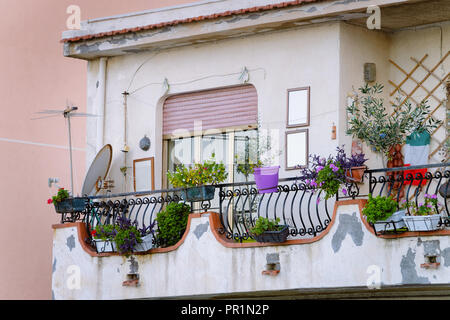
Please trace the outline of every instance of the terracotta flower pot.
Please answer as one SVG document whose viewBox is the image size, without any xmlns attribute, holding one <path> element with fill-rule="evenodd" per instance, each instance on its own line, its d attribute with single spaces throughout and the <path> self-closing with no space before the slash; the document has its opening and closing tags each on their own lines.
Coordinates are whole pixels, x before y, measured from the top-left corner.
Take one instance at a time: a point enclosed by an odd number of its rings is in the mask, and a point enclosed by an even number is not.
<svg viewBox="0 0 450 320">
<path fill-rule="evenodd" d="M 348 182 L 353 182 L 360 183 L 363 181 L 364 173 L 367 168 L 366 166 L 361 166 L 359 167 L 353 167 L 349 169 L 351 170 L 346 170 L 345 174 Z"/>
</svg>

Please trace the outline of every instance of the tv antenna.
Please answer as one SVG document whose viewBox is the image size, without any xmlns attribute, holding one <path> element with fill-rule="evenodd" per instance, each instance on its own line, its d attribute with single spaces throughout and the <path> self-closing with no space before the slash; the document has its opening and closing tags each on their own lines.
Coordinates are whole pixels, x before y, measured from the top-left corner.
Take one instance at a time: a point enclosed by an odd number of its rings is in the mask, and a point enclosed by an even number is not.
<svg viewBox="0 0 450 320">
<path fill-rule="evenodd" d="M 73 117 L 99 117 L 93 114 L 76 112 L 79 108 L 77 107 L 67 101 L 66 104 L 66 108 L 62 110 L 48 109 L 37 112 L 36 114 L 42 114 L 43 116 L 33 118 L 30 120 L 34 120 L 41 119 L 55 117 L 63 115 L 63 117 L 67 120 L 69 147 L 70 168 L 71 190 L 72 196 L 74 196 L 73 175 L 72 151 L 71 130 L 71 124 L 70 119 Z"/>
</svg>

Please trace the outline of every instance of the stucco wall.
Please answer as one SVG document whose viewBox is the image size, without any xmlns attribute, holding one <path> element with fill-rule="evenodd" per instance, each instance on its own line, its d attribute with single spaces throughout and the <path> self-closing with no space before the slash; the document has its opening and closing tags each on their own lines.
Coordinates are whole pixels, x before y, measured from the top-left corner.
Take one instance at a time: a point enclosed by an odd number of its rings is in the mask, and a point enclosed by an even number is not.
<svg viewBox="0 0 450 320">
<path fill-rule="evenodd" d="M 279 161 L 284 170 L 284 141 L 285 137 L 287 89 L 305 86 L 311 86 L 311 123 L 309 127 L 309 153 L 328 154 L 329 150 L 334 150 L 338 140 L 331 140 L 331 126 L 337 119 L 339 96 L 339 58 L 338 43 L 339 29 L 338 24 L 331 23 L 294 30 L 276 32 L 200 45 L 196 45 L 155 52 L 143 53 L 109 58 L 107 64 L 105 127 L 104 143 L 111 143 L 115 153 L 110 174 L 118 186 L 122 184 L 123 178 L 119 170 L 123 163 L 123 154 L 119 151 L 123 146 L 124 123 L 122 92 L 128 89 L 128 144 L 131 149 L 128 155 L 128 165 L 134 159 L 155 156 L 155 169 L 156 189 L 161 186 L 162 150 L 161 121 L 162 105 L 166 95 L 240 84 L 239 74 L 245 66 L 250 72 L 250 83 L 255 86 L 258 96 L 258 108 L 264 128 L 277 130 L 278 146 L 273 147 L 283 151 Z M 95 107 L 91 104 L 96 94 L 95 82 L 98 60 L 89 63 L 88 104 L 90 111 Z M 138 148 L 139 141 L 145 134 L 152 140 L 152 147 L 147 153 Z M 95 141 L 95 130 L 89 130 L 95 127 L 94 120 L 88 125 L 88 141 Z M 166 77 L 170 85 L 169 93 L 164 94 L 162 83 Z M 88 144 L 88 163 L 95 154 L 94 149 Z M 298 174 L 281 170 L 280 177 Z M 116 189 L 121 192 L 130 189 Z M 131 180 L 126 184 L 131 187 Z M 142 67 L 136 72 L 143 61 Z"/>
<path fill-rule="evenodd" d="M 139 287 L 126 287 L 122 285 L 130 269 L 130 262 L 124 256 L 93 257 L 80 246 L 77 227 L 56 228 L 54 233 L 53 262 L 53 295 L 55 299 L 106 299 L 155 298 L 272 290 L 295 289 L 370 287 L 374 289 L 398 285 L 435 284 L 446 284 L 450 275 L 450 242 L 448 236 L 412 237 L 389 239 L 375 237 L 361 220 L 359 203 L 350 201 L 340 203 L 336 211 L 333 224 L 329 226 L 328 232 L 319 240 L 310 244 L 245 248 L 230 248 L 219 242 L 215 230 L 211 230 L 214 223 L 209 213 L 190 218 L 190 227 L 184 240 L 177 249 L 169 252 L 133 256 L 139 275 Z M 275 276 L 261 274 L 272 255 L 280 262 L 280 272 Z M 436 253 L 441 264 L 437 269 L 426 269 L 419 266 L 426 262 L 426 253 Z"/>
<path fill-rule="evenodd" d="M 447 22 L 420 27 L 406 29 L 392 34 L 391 39 L 391 45 L 388 57 L 407 73 L 414 71 L 411 75 L 410 79 L 401 86 L 403 97 L 413 92 L 412 99 L 418 102 L 427 97 L 428 103 L 433 111 L 440 103 L 440 101 L 447 100 L 445 85 L 445 81 L 440 84 L 440 79 L 445 79 L 448 75 L 450 68 L 450 55 L 448 55 L 450 48 L 450 24 Z M 442 127 L 437 130 L 432 139 L 430 145 L 430 153 L 438 147 L 440 142 L 446 139 L 445 123 Z M 397 85 L 401 83 L 407 76 L 391 63 L 389 73 L 389 78 Z M 446 103 L 444 102 L 432 116 L 445 122 L 446 116 Z M 430 160 L 430 164 L 445 160 L 445 153 L 441 152 L 436 152 Z M 388 92 L 393 92 L 395 88 L 391 83 L 387 86 Z M 398 92 L 390 98 L 393 102 L 397 96 Z M 422 61 L 422 66 L 417 66 L 417 61 Z M 432 70 L 432 74 L 428 73 Z M 429 93 L 433 93 L 432 97 Z M 438 63 L 442 60 L 441 64 Z"/>
</svg>

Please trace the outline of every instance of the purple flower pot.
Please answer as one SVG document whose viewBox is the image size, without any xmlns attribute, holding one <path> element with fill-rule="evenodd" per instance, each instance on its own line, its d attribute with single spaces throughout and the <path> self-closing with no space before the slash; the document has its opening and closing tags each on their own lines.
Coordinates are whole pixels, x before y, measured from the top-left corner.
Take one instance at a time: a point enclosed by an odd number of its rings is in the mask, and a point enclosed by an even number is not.
<svg viewBox="0 0 450 320">
<path fill-rule="evenodd" d="M 273 167 L 268 167 L 254 168 L 254 172 L 255 182 L 258 189 L 259 193 L 270 193 L 278 191 L 278 184 L 279 170 L 280 166 L 271 166 Z"/>
</svg>

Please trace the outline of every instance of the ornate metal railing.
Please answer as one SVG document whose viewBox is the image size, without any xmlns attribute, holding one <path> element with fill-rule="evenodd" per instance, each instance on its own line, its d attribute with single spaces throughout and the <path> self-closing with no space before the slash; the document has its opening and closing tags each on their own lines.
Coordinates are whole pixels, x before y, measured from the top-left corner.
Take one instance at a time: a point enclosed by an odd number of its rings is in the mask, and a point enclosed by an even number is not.
<svg viewBox="0 0 450 320">
<path fill-rule="evenodd" d="M 369 188 L 368 192 L 374 196 L 382 195 L 387 196 L 392 196 L 397 202 L 399 208 L 401 203 L 409 203 L 414 202 L 417 206 L 424 202 L 426 197 L 432 196 L 436 198 L 439 204 L 433 208 L 435 214 L 439 214 L 441 218 L 439 224 L 445 226 L 450 226 L 450 196 L 450 171 L 446 168 L 450 167 L 450 163 L 440 163 L 418 166 L 413 166 L 367 170 L 365 171 L 369 181 Z M 398 229 L 395 222 L 385 222 L 385 229 L 394 229 L 390 232 L 396 233 L 407 230 Z M 412 214 L 408 206 L 406 215 Z"/>
<path fill-rule="evenodd" d="M 299 178 L 279 179 L 278 191 L 271 193 L 259 193 L 253 182 L 234 184 L 224 184 L 219 187 L 219 194 L 220 202 L 219 207 L 220 219 L 222 227 L 219 232 L 225 234 L 227 238 L 240 242 L 253 238 L 250 231 L 259 217 L 273 219 L 280 218 L 280 224 L 289 226 L 290 239 L 296 239 L 314 237 L 324 231 L 331 221 L 330 207 L 333 211 L 335 198 L 325 200 L 321 191 L 309 187 Z"/>
<path fill-rule="evenodd" d="M 323 192 L 306 185 L 301 177 L 279 179 L 279 184 L 276 192 L 259 194 L 254 182 L 233 183 L 216 185 L 215 199 L 198 203 L 190 203 L 192 212 L 213 211 L 219 213 L 221 225 L 218 231 L 234 241 L 242 242 L 253 238 L 250 231 L 259 217 L 273 219 L 280 218 L 280 223 L 289 227 L 290 239 L 302 239 L 313 238 L 325 230 L 331 221 L 335 201 L 360 197 L 366 197 L 369 193 L 373 195 L 393 195 L 399 204 L 401 200 L 421 202 L 426 194 L 436 195 L 442 206 L 436 209 L 441 216 L 441 225 L 450 226 L 450 205 L 448 201 L 450 172 L 447 168 L 450 163 L 421 166 L 365 170 L 366 184 L 346 183 L 335 197 L 325 200 Z M 61 214 L 61 223 L 80 221 L 85 223 L 88 233 L 98 224 L 114 224 L 118 217 L 125 216 L 141 228 L 153 224 L 157 215 L 170 202 L 185 202 L 180 197 L 181 188 L 141 192 L 123 193 L 85 197 L 86 205 L 84 211 Z M 155 246 L 164 246 L 166 239 L 155 239 Z M 427 170 L 427 172 L 413 175 L 409 170 L 419 170 Z M 362 189 L 368 192 L 363 195 Z"/>
<path fill-rule="evenodd" d="M 280 224 L 289 226 L 291 239 L 313 237 L 325 230 L 331 221 L 330 210 L 334 205 L 335 198 L 325 201 L 321 192 L 308 187 L 298 178 L 279 179 L 278 192 L 259 194 L 254 182 L 222 184 L 216 186 L 216 194 L 214 200 L 197 203 L 190 203 L 192 212 L 209 211 L 219 212 L 221 225 L 218 231 L 224 234 L 230 239 L 241 241 L 251 238 L 249 230 L 255 223 L 256 219 L 261 216 L 273 219 L 280 218 Z M 97 224 L 107 225 L 116 223 L 118 217 L 125 217 L 141 228 L 151 225 L 155 220 L 158 213 L 168 204 L 172 202 L 183 202 L 179 192 L 183 189 L 167 189 L 145 192 L 135 192 L 85 197 L 86 203 L 86 208 L 82 212 L 65 213 L 61 215 L 61 223 L 80 221 L 85 223 L 89 235 Z M 155 239 L 155 246 L 163 246 L 167 239 Z M 88 243 L 92 239 L 85 239 Z"/>
</svg>

